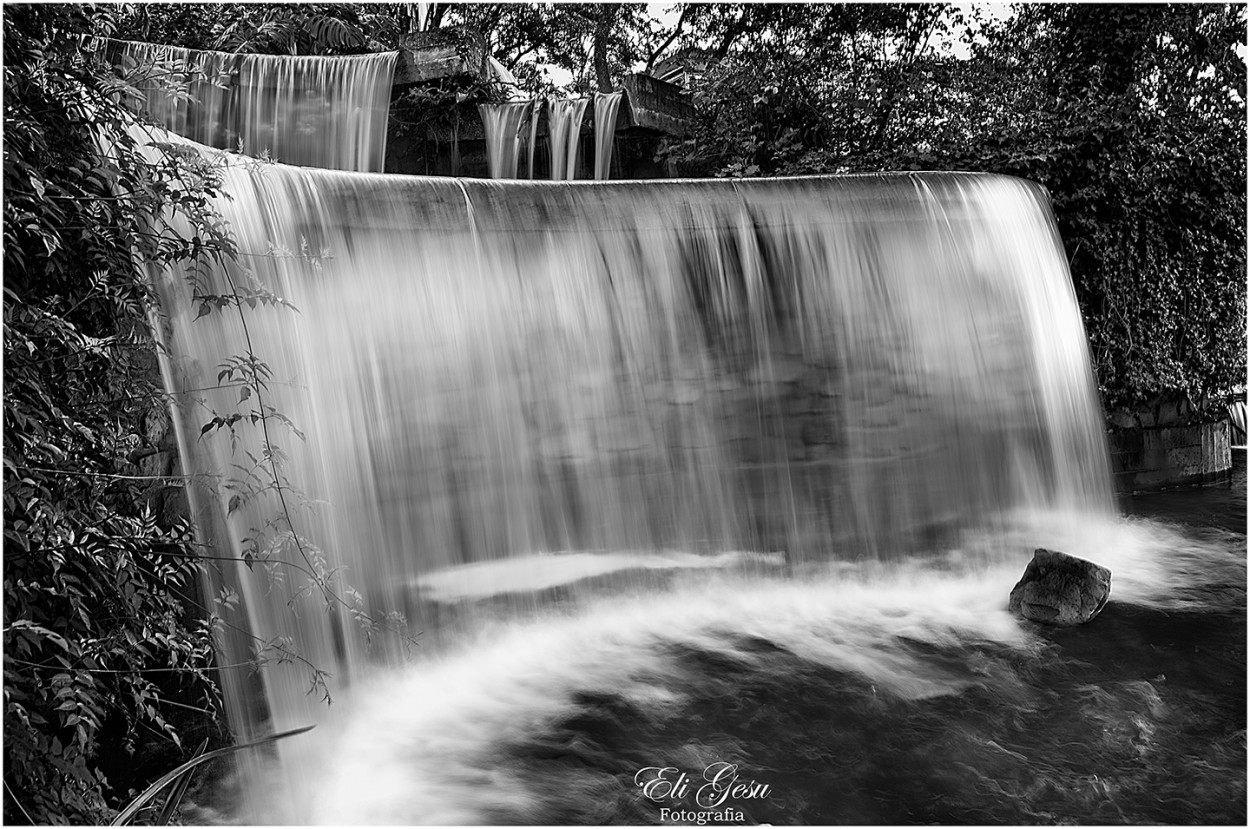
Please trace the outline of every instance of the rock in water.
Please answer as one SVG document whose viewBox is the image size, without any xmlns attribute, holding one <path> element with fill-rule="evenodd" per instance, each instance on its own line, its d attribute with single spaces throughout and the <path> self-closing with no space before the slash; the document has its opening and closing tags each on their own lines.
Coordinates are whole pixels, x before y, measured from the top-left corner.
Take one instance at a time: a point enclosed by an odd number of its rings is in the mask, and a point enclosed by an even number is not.
<svg viewBox="0 0 1250 829">
<path fill-rule="evenodd" d="M 1111 574 L 1109 570 L 1089 561 L 1051 550 L 1037 549 L 1022 578 L 1011 591 L 1008 610 L 1016 615 L 1035 621 L 1058 625 L 1077 625 L 1086 623 L 1095 617 L 1106 603 L 1110 593 Z"/>
</svg>

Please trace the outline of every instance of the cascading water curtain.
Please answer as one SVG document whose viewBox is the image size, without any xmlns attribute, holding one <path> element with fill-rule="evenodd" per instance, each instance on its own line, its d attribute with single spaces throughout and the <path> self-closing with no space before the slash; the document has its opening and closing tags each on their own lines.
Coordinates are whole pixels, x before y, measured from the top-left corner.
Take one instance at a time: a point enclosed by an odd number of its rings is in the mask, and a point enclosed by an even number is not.
<svg viewBox="0 0 1250 829">
<path fill-rule="evenodd" d="M 355 171 L 382 171 L 386 145 L 386 123 L 397 52 L 342 57 L 242 55 L 117 40 L 110 45 L 115 61 L 145 95 L 147 109 L 152 118 L 170 131 L 205 145 L 296 165 Z"/>
<path fill-rule="evenodd" d="M 522 140 L 522 127 L 528 114 L 531 118 L 534 107 L 531 101 L 490 104 L 479 104 L 478 109 L 483 121 L 490 177 L 496 179 L 517 179 Z"/>
<path fill-rule="evenodd" d="M 967 526 L 1020 505 L 1109 510 L 1105 444 L 1074 294 L 1041 189 L 1010 178 L 949 174 L 751 182 L 614 183 L 581 187 L 349 175 L 268 164 L 261 176 L 233 162 L 220 210 L 238 236 L 247 268 L 163 275 L 161 285 L 172 323 L 172 368 L 189 436 L 212 414 L 247 416 L 258 401 L 213 381 L 248 340 L 273 377 L 264 401 L 302 429 L 302 441 L 283 430 L 284 473 L 315 507 L 298 512 L 299 527 L 246 540 L 274 522 L 272 494 L 247 498 L 225 483 L 204 498 L 218 506 L 208 527 L 227 556 L 303 561 L 293 538 L 306 538 L 327 572 L 342 573 L 355 598 L 328 608 L 300 573 L 238 572 L 247 626 L 262 640 L 296 639 L 342 683 L 371 662 L 402 657 L 389 643 L 360 639 L 358 613 L 375 619 L 397 610 L 420 618 L 422 579 L 441 568 L 572 550 L 784 550 L 792 560 L 899 555 L 937 526 Z M 191 470 L 226 481 L 266 450 L 241 428 L 212 430 L 186 446 Z M 295 726 L 316 713 L 303 666 L 274 666 L 264 676 L 277 725 Z M 227 294 L 243 284 L 291 302 L 200 315 L 192 292 Z M 307 254 L 266 257 L 273 247 Z"/>
<path fill-rule="evenodd" d="M 595 129 L 595 180 L 606 180 L 610 178 L 610 167 L 615 138 L 617 120 L 623 93 L 618 91 L 610 93 L 596 93 L 594 97 Z"/>
<path fill-rule="evenodd" d="M 380 171 L 384 164 L 389 97 L 398 53 L 336 58 L 235 55 L 113 40 L 105 45 L 122 74 L 144 93 L 146 115 L 173 132 L 157 134 L 158 143 L 199 142 L 195 150 L 213 158 L 212 146 L 296 164 L 353 171 Z M 281 680 L 276 686 L 263 672 L 238 670 L 255 660 L 303 659 L 306 666 L 335 664 L 336 652 L 314 644 L 307 654 L 291 657 L 293 620 L 270 624 L 264 587 L 249 570 L 255 565 L 275 573 L 257 559 L 296 553 L 303 559 L 302 572 L 317 575 L 322 558 L 314 543 L 302 543 L 286 506 L 261 510 L 278 546 L 239 548 L 240 537 L 229 518 L 243 500 L 296 494 L 286 487 L 276 465 L 271 466 L 274 489 L 250 493 L 246 484 L 221 501 L 220 490 L 192 479 L 187 499 L 198 537 L 211 548 L 230 552 L 236 563 L 206 559 L 205 594 L 224 608 L 236 607 L 243 615 L 220 628 L 218 642 L 222 656 L 220 681 L 231 727 L 242 741 L 283 730 L 282 724 L 302 719 L 298 707 L 284 703 Z M 173 411 L 184 468 L 191 476 L 218 468 L 238 470 L 237 464 L 207 462 L 192 435 L 198 434 L 206 413 L 186 391 L 185 378 L 197 372 L 162 348 L 161 368 L 166 388 L 174 397 Z M 252 227 L 265 239 L 292 244 L 280 250 L 265 242 L 243 239 L 241 267 L 224 286 L 241 316 L 244 304 L 237 291 L 256 287 L 250 275 L 269 259 L 287 256 L 301 262 L 314 255 L 304 236 Z M 176 318 L 195 299 L 209 290 L 201 273 L 150 274 L 162 295 L 162 310 Z M 234 221 L 230 230 L 241 237 L 239 215 L 226 207 L 232 194 L 248 190 L 229 174 L 260 175 L 274 165 L 239 161 L 237 156 L 222 161 L 229 169 L 222 212 Z M 221 343 L 221 352 L 242 361 L 267 359 L 251 350 L 244 333 L 236 329 L 232 340 Z M 297 639 L 322 643 L 334 640 L 337 620 L 328 629 L 315 623 Z M 265 438 L 252 458 L 269 457 L 278 448 Z M 281 416 L 280 409 L 260 409 L 255 422 Z M 256 756 L 241 757 L 253 773 Z M 175 342 L 178 333 L 171 329 L 161 338 Z M 320 590 L 325 599 L 347 595 Z M 286 530 L 275 530 L 283 515 L 287 521 Z M 312 616 L 325 618 L 324 608 L 315 608 Z M 172 291 L 169 281 L 188 280 Z M 224 375 L 214 373 L 216 386 L 222 386 Z M 252 472 L 263 474 L 264 464 L 255 464 Z"/>
<path fill-rule="evenodd" d="M 590 99 L 586 98 L 563 100 L 552 100 L 548 102 L 548 129 L 552 169 L 551 180 L 571 180 L 575 177 L 581 124 Z"/>
<path fill-rule="evenodd" d="M 543 109 L 543 99 L 537 98 L 532 101 L 529 117 L 529 134 L 527 150 L 528 160 L 528 177 L 531 181 L 536 178 L 535 168 L 536 150 L 538 138 L 538 127 L 540 114 Z"/>
</svg>

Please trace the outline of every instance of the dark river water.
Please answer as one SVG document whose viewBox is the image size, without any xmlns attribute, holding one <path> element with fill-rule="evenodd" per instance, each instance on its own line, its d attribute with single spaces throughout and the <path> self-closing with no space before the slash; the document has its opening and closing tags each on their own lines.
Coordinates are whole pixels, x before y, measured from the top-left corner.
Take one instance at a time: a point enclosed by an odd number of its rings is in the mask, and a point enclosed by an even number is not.
<svg viewBox="0 0 1250 829">
<path fill-rule="evenodd" d="M 1245 449 L 1233 449 L 1233 472 L 1227 481 L 1202 487 L 1181 488 L 1156 492 L 1139 493 L 1121 497 L 1120 508 L 1128 514 L 1152 517 L 1177 522 L 1201 531 L 1212 527 L 1245 535 L 1247 524 L 1247 459 Z"/>
</svg>

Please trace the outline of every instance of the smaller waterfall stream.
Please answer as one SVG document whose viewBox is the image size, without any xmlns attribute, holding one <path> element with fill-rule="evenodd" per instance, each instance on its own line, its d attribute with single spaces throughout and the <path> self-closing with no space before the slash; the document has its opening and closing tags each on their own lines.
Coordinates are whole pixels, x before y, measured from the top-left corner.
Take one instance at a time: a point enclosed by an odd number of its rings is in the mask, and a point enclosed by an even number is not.
<svg viewBox="0 0 1250 829">
<path fill-rule="evenodd" d="M 535 107 L 530 101 L 493 104 L 479 104 L 478 109 L 483 121 L 490 175 L 493 179 L 513 179 L 517 177 L 522 142 L 521 131 L 527 115 L 533 117 Z"/>
<path fill-rule="evenodd" d="M 527 169 L 528 177 L 531 181 L 536 178 L 535 164 L 538 139 L 538 126 L 540 114 L 544 107 L 542 98 L 537 98 L 532 101 L 529 120 L 529 129 L 527 151 Z"/>
<path fill-rule="evenodd" d="M 496 179 L 516 179 L 522 150 L 527 148 L 529 160 L 529 178 L 534 179 L 534 156 L 537 138 L 540 99 L 527 102 L 480 104 L 478 108 L 483 121 L 490 177 Z M 569 101 L 550 101 L 547 108 L 553 180 L 573 179 L 575 173 L 581 120 L 588 103 L 585 98 Z M 619 109 L 623 98 L 623 92 L 606 93 L 596 93 L 594 97 L 595 148 L 594 177 L 597 181 L 609 179 Z M 528 143 L 522 141 L 522 132 L 527 114 L 529 131 Z"/>
<path fill-rule="evenodd" d="M 596 149 L 594 179 L 599 180 L 606 180 L 610 178 L 611 161 L 615 140 L 617 119 L 623 93 L 618 91 L 610 93 L 596 93 L 594 97 L 595 127 L 595 145 Z"/>
<path fill-rule="evenodd" d="M 551 156 L 551 179 L 557 181 L 575 178 L 581 123 L 590 100 L 586 97 L 566 100 L 549 100 L 547 109 L 548 117 L 548 138 Z"/>
</svg>

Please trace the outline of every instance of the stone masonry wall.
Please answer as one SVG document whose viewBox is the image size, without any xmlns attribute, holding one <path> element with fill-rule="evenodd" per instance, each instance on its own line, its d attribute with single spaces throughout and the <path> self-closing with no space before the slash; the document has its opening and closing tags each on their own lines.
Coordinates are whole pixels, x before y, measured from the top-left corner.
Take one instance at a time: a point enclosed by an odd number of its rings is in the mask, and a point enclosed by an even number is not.
<svg viewBox="0 0 1250 829">
<path fill-rule="evenodd" d="M 1205 483 L 1220 479 L 1228 474 L 1232 464 L 1229 422 L 1225 420 L 1209 424 L 1134 429 L 1111 433 L 1109 437 L 1113 475 L 1116 491 L 1128 491 L 1173 485 Z"/>
</svg>

